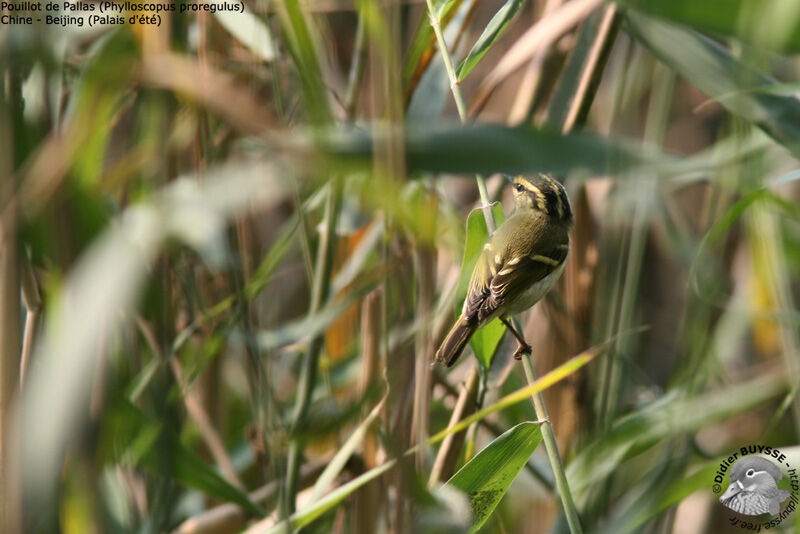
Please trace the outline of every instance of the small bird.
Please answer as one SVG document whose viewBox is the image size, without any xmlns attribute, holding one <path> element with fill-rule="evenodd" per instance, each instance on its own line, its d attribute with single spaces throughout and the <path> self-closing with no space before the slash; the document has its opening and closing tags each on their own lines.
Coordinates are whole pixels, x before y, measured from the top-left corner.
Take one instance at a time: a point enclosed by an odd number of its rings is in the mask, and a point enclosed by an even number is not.
<svg viewBox="0 0 800 534">
<path fill-rule="evenodd" d="M 775 516 L 780 512 L 780 504 L 790 496 L 790 491 L 778 489 L 777 484 L 783 477 L 781 470 L 771 461 L 761 457 L 747 457 L 738 461 L 731 469 L 729 486 L 720 498 L 721 503 L 732 510 L 739 513 L 753 516 L 765 513 Z"/>
<path fill-rule="evenodd" d="M 573 223 L 573 216 L 566 191 L 560 183 L 545 174 L 538 174 L 532 177 L 517 176 L 511 180 L 515 207 L 513 214 L 496 230 L 480 254 L 473 271 L 461 314 L 435 354 L 435 360 L 450 367 L 454 364 L 475 331 L 498 316 L 519 343 L 514 356 L 519 359 L 523 353 L 530 353 L 530 347 L 508 321 L 508 317 L 529 309 L 549 291 L 562 274 L 570 247 L 569 231 Z"/>
</svg>

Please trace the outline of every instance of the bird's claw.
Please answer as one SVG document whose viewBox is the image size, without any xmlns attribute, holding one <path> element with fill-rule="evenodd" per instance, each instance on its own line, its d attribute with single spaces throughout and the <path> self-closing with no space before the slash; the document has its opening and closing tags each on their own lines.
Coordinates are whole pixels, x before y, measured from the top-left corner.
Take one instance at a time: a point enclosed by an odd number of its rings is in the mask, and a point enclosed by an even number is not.
<svg viewBox="0 0 800 534">
<path fill-rule="evenodd" d="M 515 360 L 521 360 L 523 354 L 530 355 L 532 354 L 532 350 L 531 346 L 526 344 L 527 345 L 519 345 L 514 355 Z"/>
</svg>

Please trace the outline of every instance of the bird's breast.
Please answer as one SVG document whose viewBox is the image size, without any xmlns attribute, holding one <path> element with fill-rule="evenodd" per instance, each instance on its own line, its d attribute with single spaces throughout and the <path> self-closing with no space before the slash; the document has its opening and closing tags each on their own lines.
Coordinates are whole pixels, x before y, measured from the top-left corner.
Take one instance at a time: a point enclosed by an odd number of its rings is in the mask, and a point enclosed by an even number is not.
<svg viewBox="0 0 800 534">
<path fill-rule="evenodd" d="M 520 313 L 530 308 L 545 296 L 555 284 L 562 274 L 566 264 L 566 259 L 555 269 L 542 279 L 532 284 L 526 289 L 517 293 L 508 301 L 507 308 L 510 314 Z"/>
</svg>

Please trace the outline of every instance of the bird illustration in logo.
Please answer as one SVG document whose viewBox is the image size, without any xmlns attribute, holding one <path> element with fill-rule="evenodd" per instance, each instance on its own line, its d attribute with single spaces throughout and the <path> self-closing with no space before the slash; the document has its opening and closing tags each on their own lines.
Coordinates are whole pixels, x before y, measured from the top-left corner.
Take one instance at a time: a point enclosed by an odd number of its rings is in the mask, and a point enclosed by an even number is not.
<svg viewBox="0 0 800 534">
<path fill-rule="evenodd" d="M 790 496 L 790 491 L 778 489 L 777 484 L 783 477 L 780 468 L 771 461 L 761 457 L 746 457 L 735 463 L 730 471 L 730 484 L 719 500 L 722 504 L 732 510 L 742 514 L 754 516 L 767 513 L 775 517 L 780 511 L 780 504 Z"/>
</svg>

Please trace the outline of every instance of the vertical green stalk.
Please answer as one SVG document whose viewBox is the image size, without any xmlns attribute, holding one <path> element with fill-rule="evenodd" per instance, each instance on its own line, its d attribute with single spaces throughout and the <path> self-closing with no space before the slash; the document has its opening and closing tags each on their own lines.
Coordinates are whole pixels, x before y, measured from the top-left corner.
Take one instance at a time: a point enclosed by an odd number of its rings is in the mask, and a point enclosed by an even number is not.
<svg viewBox="0 0 800 534">
<path fill-rule="evenodd" d="M 547 455 L 555 476 L 556 486 L 561 498 L 570 532 L 575 533 L 581 533 L 582 529 L 580 521 L 565 472 L 552 426 L 542 395 L 538 392 L 532 395 L 532 400 L 537 417 L 541 423 L 540 427 Z M 528 384 L 533 384 L 537 379 L 530 356 L 526 354 L 522 357 L 523 366 Z M 514 317 L 515 328 L 521 328 L 518 319 Z"/>
<path fill-rule="evenodd" d="M 766 209 L 761 205 L 755 205 L 746 219 L 748 238 L 751 243 L 752 254 L 756 259 L 754 271 L 761 270 L 758 277 L 766 281 L 767 289 L 771 294 L 772 305 L 776 312 L 792 312 L 796 309 L 790 283 L 791 277 L 786 268 L 784 248 L 779 221 L 774 213 Z M 800 336 L 797 329 L 789 326 L 784 318 L 776 322 L 780 335 L 782 359 L 791 384 L 797 384 L 800 376 Z M 791 399 L 791 408 L 795 427 L 800 429 L 800 398 L 795 393 Z"/>
<path fill-rule="evenodd" d="M 453 96 L 457 109 L 462 124 L 466 123 L 467 119 L 466 109 L 460 89 L 451 57 L 448 50 L 441 28 L 441 24 L 437 14 L 436 14 L 431 0 L 426 0 L 430 22 L 436 37 L 450 83 Z M 484 216 L 490 236 L 496 229 L 496 223 L 489 207 L 488 192 L 483 176 L 476 173 L 476 179 L 482 204 Z"/>
<path fill-rule="evenodd" d="M 541 393 L 535 393 L 532 397 L 537 419 L 544 422 L 541 427 L 544 442 L 548 457 L 556 479 L 557 486 L 570 530 L 574 534 L 582 532 L 578 515 L 570 490 L 554 434 Z M 466 111 L 449 52 L 441 30 L 438 18 L 434 12 L 432 0 L 426 0 L 429 16 L 451 85 L 451 89 L 462 124 L 466 122 Z M 496 224 L 491 210 L 485 180 L 482 175 L 475 175 L 480 195 L 485 220 L 490 234 L 496 230 Z M 528 383 L 531 384 L 537 379 L 529 357 L 525 357 L 523 363 Z M 522 332 L 520 321 L 515 317 L 511 319 L 517 332 Z"/>
<path fill-rule="evenodd" d="M 322 75 L 314 40 L 301 6 L 297 0 L 283 0 L 279 5 L 279 13 L 287 44 L 301 79 L 308 117 L 315 125 L 328 125 L 334 120 L 326 97 L 327 91 Z M 316 382 L 319 359 L 324 340 L 323 334 L 318 334 L 311 339 L 302 364 L 290 431 L 290 441 L 287 453 L 287 468 L 280 514 L 287 517 L 295 511 L 299 469 L 302 460 L 304 447 L 303 438 L 298 435 L 306 422 L 312 394 Z M 335 248 L 336 231 L 342 200 L 343 178 L 335 175 L 331 180 L 325 207 L 324 230 L 318 244 L 313 277 L 309 315 L 317 314 L 328 296 Z M 353 84 L 360 83 L 361 76 L 355 76 L 350 78 Z M 348 88 L 348 94 L 357 95 L 357 88 Z"/>
<path fill-rule="evenodd" d="M 633 219 L 631 223 L 628 252 L 626 260 L 624 281 L 622 285 L 618 323 L 615 328 L 618 338 L 614 345 L 613 355 L 617 355 L 625 353 L 625 344 L 629 342 L 620 334 L 631 327 L 634 319 L 637 293 L 642 273 L 649 221 L 650 204 L 655 192 L 655 176 L 647 174 L 640 181 L 639 187 L 644 191 L 635 200 Z M 661 64 L 656 64 L 653 76 L 654 82 L 646 117 L 644 139 L 645 144 L 656 146 L 662 145 L 672 104 L 673 93 L 676 77 L 675 72 Z M 606 429 L 610 426 L 616 414 L 619 401 L 618 392 L 622 391 L 623 369 L 618 358 L 609 359 L 612 364 L 607 390 L 606 404 L 603 418 Z"/>
<path fill-rule="evenodd" d="M 302 365 L 290 432 L 291 438 L 287 454 L 287 469 L 281 511 L 286 517 L 295 511 L 299 469 L 303 455 L 304 443 L 296 434 L 305 424 L 314 387 L 324 336 L 320 333 L 311 340 Z M 342 201 L 342 182 L 340 177 L 334 177 L 331 181 L 325 208 L 324 231 L 318 245 L 309 312 L 310 316 L 319 311 L 329 292 L 335 245 L 335 233 Z M 319 69 L 308 32 L 297 4 L 293 1 L 285 2 L 288 22 L 296 38 L 296 58 L 306 58 L 302 61 L 304 78 L 308 80 L 310 96 L 325 93 L 313 91 L 320 88 Z M 352 120 L 364 70 L 366 53 L 366 36 L 364 15 L 360 12 L 357 35 L 346 98 L 347 119 Z M 326 109 L 322 116 L 330 115 Z"/>
<path fill-rule="evenodd" d="M 426 0 L 430 23 L 435 35 L 442 57 L 448 77 L 451 83 L 451 89 L 461 122 L 466 122 L 467 116 L 465 106 L 453 65 L 452 59 L 450 55 L 442 32 L 441 25 L 438 15 L 434 9 L 432 0 Z"/>
<path fill-rule="evenodd" d="M 352 121 L 355 117 L 355 109 L 365 70 L 367 55 L 367 33 L 364 9 L 359 10 L 353 56 L 348 77 L 348 84 L 344 102 L 345 112 L 347 120 Z"/>
<path fill-rule="evenodd" d="M 314 336 L 310 342 L 302 364 L 290 432 L 291 438 L 287 455 L 287 468 L 283 511 L 287 516 L 295 511 L 298 477 L 304 446 L 303 439 L 297 435 L 305 424 L 316 378 L 319 359 L 325 336 L 321 333 Z M 329 292 L 335 245 L 335 232 L 342 201 L 342 186 L 339 178 L 335 177 L 331 181 L 325 206 L 324 231 L 318 245 L 309 315 L 314 315 L 319 311 Z"/>
</svg>

